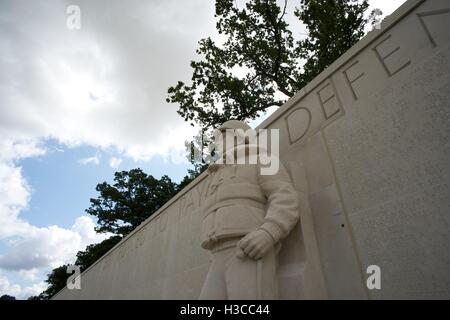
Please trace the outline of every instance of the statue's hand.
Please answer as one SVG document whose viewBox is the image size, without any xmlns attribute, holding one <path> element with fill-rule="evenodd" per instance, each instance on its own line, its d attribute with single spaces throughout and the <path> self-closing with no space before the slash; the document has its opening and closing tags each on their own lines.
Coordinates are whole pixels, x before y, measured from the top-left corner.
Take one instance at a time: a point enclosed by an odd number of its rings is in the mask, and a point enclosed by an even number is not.
<svg viewBox="0 0 450 320">
<path fill-rule="evenodd" d="M 258 229 L 248 234 L 238 242 L 237 246 L 240 249 L 237 256 L 241 258 L 245 255 L 244 254 L 255 260 L 257 260 L 265 256 L 268 252 L 274 245 L 274 240 L 266 231 Z"/>
</svg>

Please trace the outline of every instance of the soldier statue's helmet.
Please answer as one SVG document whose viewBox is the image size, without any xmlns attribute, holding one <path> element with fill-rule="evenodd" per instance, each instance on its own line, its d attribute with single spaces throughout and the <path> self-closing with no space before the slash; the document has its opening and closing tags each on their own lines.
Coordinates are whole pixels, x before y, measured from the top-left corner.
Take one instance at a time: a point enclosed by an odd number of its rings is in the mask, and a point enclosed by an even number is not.
<svg viewBox="0 0 450 320">
<path fill-rule="evenodd" d="M 248 124 L 242 121 L 236 120 L 229 120 L 220 125 L 216 130 L 219 132 L 223 133 L 227 131 L 227 130 L 231 130 L 235 131 L 233 133 L 244 138 L 243 143 L 248 144 L 249 142 L 249 138 L 244 134 L 249 130 L 253 130 Z"/>
<path fill-rule="evenodd" d="M 222 131 L 223 131 L 227 129 L 232 129 L 236 130 L 237 129 L 241 129 L 245 131 L 252 129 L 248 124 L 242 121 L 236 120 L 231 120 L 224 122 L 222 125 L 217 128 L 217 130 Z"/>
</svg>

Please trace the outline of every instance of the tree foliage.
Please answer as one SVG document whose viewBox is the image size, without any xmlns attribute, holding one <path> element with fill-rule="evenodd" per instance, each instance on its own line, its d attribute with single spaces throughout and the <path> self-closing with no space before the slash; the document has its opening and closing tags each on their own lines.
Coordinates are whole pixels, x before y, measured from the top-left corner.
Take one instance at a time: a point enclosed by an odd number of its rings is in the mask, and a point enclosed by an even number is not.
<svg viewBox="0 0 450 320">
<path fill-rule="evenodd" d="M 95 230 L 102 233 L 109 232 L 121 236 L 125 236 L 157 210 L 172 197 L 177 193 L 177 186 L 166 174 L 159 179 L 154 178 L 152 175 L 148 175 L 138 168 L 128 171 L 116 172 L 114 179 L 115 183 L 111 185 L 106 182 L 101 183 L 97 185 L 96 190 L 101 194 L 95 199 L 90 199 L 91 206 L 86 211 L 87 213 L 97 217 L 98 226 Z"/>
<path fill-rule="evenodd" d="M 302 66 L 302 72 L 298 74 L 298 80 L 302 87 L 308 83 L 355 44 L 364 34 L 364 28 L 368 22 L 374 23 L 378 21 L 376 16 L 381 14 L 381 11 L 377 10 L 372 11 L 368 18 L 363 17 L 369 6 L 367 0 L 362 1 L 348 0 L 344 1 L 340 0 L 302 0 L 300 7 L 295 10 L 295 16 L 306 25 L 308 32 L 308 37 L 300 41 L 295 49 L 296 54 L 307 62 Z"/>
<path fill-rule="evenodd" d="M 71 275 L 67 273 L 67 269 L 68 265 L 64 265 L 53 269 L 51 273 L 47 275 L 47 279 L 46 282 L 48 285 L 47 289 L 38 296 L 42 298 L 43 299 L 49 299 L 65 287 L 66 285 L 67 279 Z"/>
<path fill-rule="evenodd" d="M 213 127 L 230 119 L 246 120 L 254 118 L 271 106 L 281 106 L 287 98 L 292 96 L 359 40 L 364 33 L 364 28 L 369 20 L 375 21 L 375 13 L 365 19 L 364 14 L 368 7 L 368 0 L 300 0 L 300 5 L 293 14 L 306 26 L 308 37 L 296 42 L 286 20 L 287 0 L 280 6 L 276 0 L 248 0 L 241 9 L 235 0 L 216 0 L 215 6 L 216 30 L 227 40 L 219 46 L 211 37 L 200 40 L 197 52 L 204 60 L 190 62 L 193 72 L 190 85 L 180 81 L 168 89 L 167 101 L 179 105 L 178 113 L 191 124 L 198 124 L 203 128 Z"/>
<path fill-rule="evenodd" d="M 93 264 L 112 248 L 122 239 L 120 236 L 114 236 L 100 242 L 100 243 L 88 245 L 84 251 L 79 251 L 76 256 L 77 257 L 75 265 L 79 266 L 82 272 L 89 268 Z"/>
<path fill-rule="evenodd" d="M 188 171 L 188 175 L 185 176 L 178 185 L 177 189 L 180 191 L 199 176 L 201 173 L 207 169 L 208 165 L 206 164 L 197 163 L 195 169 L 189 169 Z"/>
</svg>

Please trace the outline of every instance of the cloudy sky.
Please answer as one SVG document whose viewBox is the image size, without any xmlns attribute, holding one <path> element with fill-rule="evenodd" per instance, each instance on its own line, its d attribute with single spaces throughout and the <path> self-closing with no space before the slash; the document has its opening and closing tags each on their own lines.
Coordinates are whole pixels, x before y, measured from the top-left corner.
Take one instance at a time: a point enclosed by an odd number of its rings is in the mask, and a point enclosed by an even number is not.
<svg viewBox="0 0 450 320">
<path fill-rule="evenodd" d="M 190 80 L 190 60 L 196 59 L 195 50 L 199 39 L 215 34 L 214 2 L 210 0 L 177 1 L 173 0 L 48 1 L 0 0 L 0 295 L 7 293 L 22 299 L 44 291 L 46 275 L 53 268 L 65 263 L 73 262 L 76 252 L 104 238 L 94 232 L 95 221 L 83 212 L 89 207 L 89 198 L 96 196 L 95 187 L 97 183 L 111 180 L 115 171 L 140 167 L 157 178 L 166 173 L 177 182 L 185 175 L 189 166 L 184 160 L 184 141 L 190 139 L 195 132 L 176 113 L 176 106 L 165 103 L 167 88 L 180 80 Z M 67 28 L 68 5 L 78 5 L 81 10 L 81 29 L 72 31 Z M 381 8 L 386 15 L 396 9 L 405 0 L 371 0 L 371 6 Z M 299 37 L 305 31 L 299 26 L 292 27 Z M 287 20 L 295 23 L 291 13 Z"/>
</svg>

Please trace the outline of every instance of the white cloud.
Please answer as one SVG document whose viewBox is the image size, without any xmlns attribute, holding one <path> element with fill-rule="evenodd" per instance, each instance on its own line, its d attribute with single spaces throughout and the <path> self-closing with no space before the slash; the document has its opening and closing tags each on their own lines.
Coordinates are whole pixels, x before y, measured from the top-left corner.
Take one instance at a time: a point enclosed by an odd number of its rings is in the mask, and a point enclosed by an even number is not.
<svg viewBox="0 0 450 320">
<path fill-rule="evenodd" d="M 119 167 L 123 160 L 120 158 L 115 157 L 111 157 L 109 163 L 109 164 L 111 168 L 116 169 Z"/>
<path fill-rule="evenodd" d="M 68 263 L 73 263 L 77 252 L 84 249 L 88 244 L 98 242 L 106 238 L 109 235 L 97 234 L 94 230 L 95 225 L 91 217 L 83 216 L 77 218 L 71 229 L 67 229 L 56 226 L 49 226 L 44 228 L 40 228 L 33 226 L 28 227 L 25 234 L 18 234 L 14 235 L 17 239 L 11 242 L 8 252 L 0 257 L 0 269 L 19 271 L 26 270 L 30 271 L 36 268 L 43 268 L 52 269 L 58 266 Z"/>
<path fill-rule="evenodd" d="M 18 234 L 25 234 L 30 227 L 30 224 L 22 220 L 18 217 L 21 210 L 25 209 L 27 207 L 30 195 L 30 188 L 21 173 L 21 169 L 10 164 L 0 162 L 0 240 L 6 238 L 14 236 Z"/>
<path fill-rule="evenodd" d="M 35 281 L 36 281 L 39 275 L 40 271 L 41 270 L 37 268 L 34 268 L 26 270 L 21 270 L 18 272 L 23 279 L 34 282 Z"/>
<path fill-rule="evenodd" d="M 78 163 L 79 163 L 83 165 L 92 164 L 98 165 L 100 162 L 99 156 L 97 155 L 94 156 L 80 159 L 79 158 Z"/>
<path fill-rule="evenodd" d="M 43 292 L 48 286 L 44 281 L 40 281 L 42 282 L 34 283 L 31 285 L 23 287 L 24 288 L 20 287 L 21 290 L 17 297 L 21 299 L 26 299 L 32 296 L 36 296 Z"/>
<path fill-rule="evenodd" d="M 5 162 L 9 163 L 15 159 L 39 156 L 45 155 L 46 151 L 42 146 L 40 146 L 37 140 L 28 139 L 28 140 L 13 138 L 8 138 L 4 137 L 4 139 L 0 139 L 0 162 Z"/>
<path fill-rule="evenodd" d="M 10 283 L 9 279 L 7 277 L 0 275 L 0 293 L 1 295 L 6 294 L 16 297 L 20 294 L 22 290 L 20 286 L 20 285 Z"/>
<path fill-rule="evenodd" d="M 121 1 L 80 1 L 82 20 L 81 30 L 69 31 L 65 26 L 65 2 L 54 1 L 17 5 L 15 1 L 2 2 L 0 57 L 0 137 L 35 139 L 52 138 L 69 146 L 86 145 L 102 148 L 114 148 L 125 155 L 137 160 L 148 160 L 154 155 L 166 155 L 173 148 L 180 148 L 193 133 L 191 127 L 178 116 L 176 106 L 165 102 L 168 87 L 189 76 L 189 61 L 194 58 L 197 41 L 209 33 L 207 26 L 214 30 L 213 20 L 190 19 L 194 14 L 212 18 L 214 5 L 208 0 L 192 0 L 180 10 L 178 1 L 130 1 L 125 4 Z"/>
<path fill-rule="evenodd" d="M 39 294 L 46 289 L 47 285 L 46 283 L 42 281 L 31 285 L 22 287 L 20 284 L 11 283 L 7 277 L 0 274 L 0 295 L 7 294 L 15 297 L 21 299 L 25 299 L 31 296 L 35 296 Z"/>
<path fill-rule="evenodd" d="M 369 6 L 370 4 L 369 10 L 372 10 L 376 8 L 381 9 L 382 13 L 383 11 L 383 16 L 389 15 L 404 3 L 407 1 L 405 0 L 392 0 L 388 1 L 382 0 L 369 0 Z"/>
<path fill-rule="evenodd" d="M 0 239 L 5 241 L 7 248 L 6 253 L 0 255 L 0 270 L 11 272 L 15 272 L 31 285 L 22 286 L 12 282 L 5 276 L 0 276 L 0 295 L 5 293 L 22 298 L 42 292 L 45 286 L 39 279 L 42 274 L 46 274 L 52 269 L 63 264 L 74 262 L 76 253 L 80 250 L 84 250 L 87 245 L 98 242 L 110 235 L 98 235 L 94 230 L 95 224 L 91 217 L 84 216 L 78 217 L 70 229 L 62 228 L 58 226 L 37 227 L 22 219 L 19 215 L 21 211 L 27 208 L 31 193 L 31 188 L 23 177 L 21 168 L 15 163 L 21 158 L 36 155 L 42 155 L 45 151 L 30 143 L 0 143 L 0 153 L 3 157 L 0 161 Z"/>
</svg>

